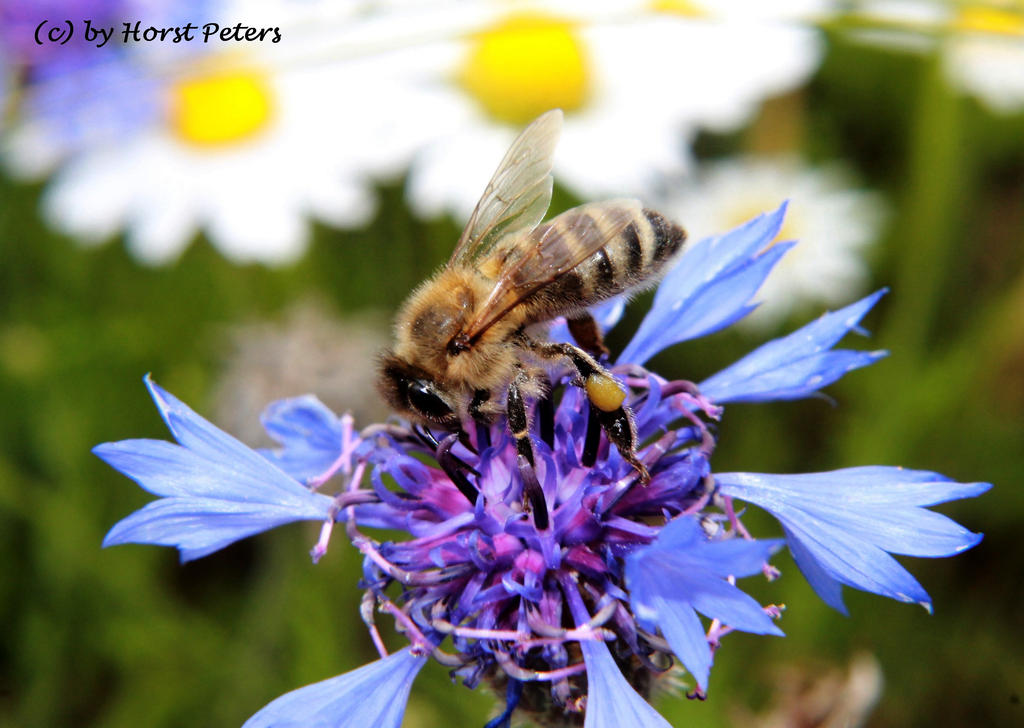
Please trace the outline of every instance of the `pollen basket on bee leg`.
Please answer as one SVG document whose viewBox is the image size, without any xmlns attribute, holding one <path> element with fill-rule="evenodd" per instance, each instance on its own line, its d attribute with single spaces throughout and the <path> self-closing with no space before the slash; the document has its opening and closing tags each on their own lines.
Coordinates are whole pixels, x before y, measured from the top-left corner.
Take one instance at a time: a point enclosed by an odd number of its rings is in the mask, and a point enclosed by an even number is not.
<svg viewBox="0 0 1024 728">
<path fill-rule="evenodd" d="M 621 407 L 627 394 L 613 378 L 601 373 L 596 372 L 589 375 L 585 382 L 585 390 L 590 401 L 598 408 L 606 412 L 612 412 Z"/>
</svg>

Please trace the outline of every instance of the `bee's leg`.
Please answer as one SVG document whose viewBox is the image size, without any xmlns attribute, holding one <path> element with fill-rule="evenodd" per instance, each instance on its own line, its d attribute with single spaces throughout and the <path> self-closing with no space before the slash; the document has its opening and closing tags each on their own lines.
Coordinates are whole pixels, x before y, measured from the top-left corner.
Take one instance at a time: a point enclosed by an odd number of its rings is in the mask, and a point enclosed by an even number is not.
<svg viewBox="0 0 1024 728">
<path fill-rule="evenodd" d="M 485 389 L 477 389 L 474 394 L 468 408 L 470 416 L 476 421 L 481 422 L 487 422 L 488 416 L 482 411 L 482 407 L 489 401 L 491 394 L 489 390 Z"/>
<path fill-rule="evenodd" d="M 484 412 L 483 408 L 491 398 L 491 392 L 485 389 L 480 389 L 475 391 L 472 399 L 468 408 L 469 413 L 475 423 L 478 447 L 482 450 L 490 446 L 490 435 L 489 426 L 492 420 L 491 416 Z"/>
<path fill-rule="evenodd" d="M 595 419 L 626 461 L 636 469 L 642 483 L 648 483 L 650 476 L 646 468 L 636 455 L 636 430 L 631 411 L 623 405 L 626 395 L 613 376 L 592 357 L 578 347 L 566 343 L 548 342 L 531 342 L 531 349 L 541 357 L 549 359 L 567 358 L 571 362 L 579 377 L 577 384 L 584 389 L 592 406 L 591 419 Z M 596 447 L 592 447 L 594 454 L 596 458 Z"/>
<path fill-rule="evenodd" d="M 507 400 L 507 413 L 509 429 L 515 440 L 518 454 L 524 457 L 532 467 L 535 463 L 533 450 L 529 435 L 529 421 L 525 402 L 521 390 L 521 379 L 524 373 L 520 372 L 508 387 Z"/>
<path fill-rule="evenodd" d="M 575 317 L 567 320 L 567 325 L 570 333 L 580 348 L 599 359 L 608 356 L 609 352 L 603 341 L 601 330 L 593 316 L 587 311 Z"/>
<path fill-rule="evenodd" d="M 646 467 L 636 454 L 636 433 L 631 410 L 622 406 L 611 412 L 603 411 L 591 402 L 581 461 L 584 466 L 590 467 L 596 462 L 599 445 L 599 435 L 601 430 L 605 431 L 611 443 L 615 445 L 623 459 L 632 465 L 639 475 L 640 482 L 646 484 L 651 479 Z"/>
<path fill-rule="evenodd" d="M 536 377 L 544 383 L 544 393 L 537 402 L 537 414 L 539 438 L 550 447 L 554 447 L 554 422 L 555 410 L 552 398 L 552 385 L 546 374 L 541 372 Z"/>
<path fill-rule="evenodd" d="M 543 530 L 549 526 L 549 516 L 543 491 L 534 471 L 534 453 L 529 434 L 529 421 L 526 407 L 521 388 L 527 376 L 521 369 L 509 385 L 507 397 L 507 413 L 509 428 L 515 440 L 518 454 L 518 464 L 523 484 L 524 504 L 528 504 L 534 515 L 535 526 Z"/>
<path fill-rule="evenodd" d="M 622 406 L 613 411 L 605 411 L 595 406 L 591 406 L 591 418 L 595 417 L 609 439 L 616 447 L 623 459 L 627 461 L 638 473 L 640 483 L 646 485 L 650 480 L 650 475 L 644 463 L 636 456 L 636 429 L 631 410 Z"/>
<path fill-rule="evenodd" d="M 581 464 L 587 467 L 591 467 L 596 463 L 600 441 L 600 434 L 602 427 L 598 417 L 599 410 L 591 403 L 589 403 L 589 410 L 583 450 L 581 458 Z"/>
<path fill-rule="evenodd" d="M 459 442 L 470 452 L 474 454 L 479 454 L 477 450 L 470 439 L 470 435 L 464 429 L 460 429 L 457 433 Z"/>
</svg>

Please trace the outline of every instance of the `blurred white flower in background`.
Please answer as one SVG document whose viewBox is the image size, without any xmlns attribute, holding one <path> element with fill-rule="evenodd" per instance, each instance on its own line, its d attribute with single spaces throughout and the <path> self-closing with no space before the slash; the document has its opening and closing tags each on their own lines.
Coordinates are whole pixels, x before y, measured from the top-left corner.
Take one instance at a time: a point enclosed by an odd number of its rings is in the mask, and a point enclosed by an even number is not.
<svg viewBox="0 0 1024 728">
<path fill-rule="evenodd" d="M 942 3 L 925 0 L 882 0 L 858 5 L 855 14 L 863 24 L 853 35 L 860 40 L 906 51 L 940 53 L 945 76 L 953 86 L 979 100 L 991 111 L 1001 114 L 1017 113 L 1024 110 L 1024 3 L 1020 0 L 993 0 L 989 2 Z"/>
<path fill-rule="evenodd" d="M 227 257 L 238 262 L 282 263 L 296 258 L 304 249 L 309 237 L 308 216 L 341 225 L 359 225 L 366 221 L 374 208 L 363 169 L 346 155 L 346 143 L 335 121 L 347 111 L 343 98 L 323 93 L 325 76 L 315 70 L 276 75 L 257 64 L 241 64 L 227 58 L 223 69 L 216 66 L 222 59 L 212 59 L 191 78 L 180 78 L 173 89 L 175 108 L 162 122 L 115 146 L 94 149 L 70 163 L 52 183 L 44 202 L 46 212 L 59 228 L 85 239 L 102 240 L 121 229 L 127 229 L 129 247 L 143 262 L 160 263 L 175 258 L 200 226 Z"/>
<path fill-rule="evenodd" d="M 739 323 L 754 328 L 772 328 L 794 311 L 806 306 L 837 305 L 859 296 L 868 286 L 870 274 L 865 258 L 868 247 L 876 240 L 885 215 L 881 196 L 855 186 L 850 172 L 837 163 L 813 168 L 792 157 L 766 158 L 753 157 L 710 163 L 699 168 L 687 182 L 673 186 L 669 197 L 661 202 L 661 209 L 684 225 L 692 242 L 719 233 L 778 205 L 780 199 L 790 200 L 785 223 L 776 241 L 797 240 L 797 244 L 780 261 L 757 294 L 758 308 Z"/>
<path fill-rule="evenodd" d="M 997 6 L 965 5 L 960 7 L 953 21 L 953 32 L 949 38 L 944 60 L 948 76 L 962 89 L 975 96 L 990 109 L 998 113 L 1010 113 L 1024 110 L 1024 3 L 1018 0 Z"/>
<path fill-rule="evenodd" d="M 489 12 L 477 31 L 422 55 L 421 74 L 433 74 L 433 96 L 423 114 L 443 120 L 441 137 L 425 146 L 413 163 L 407 189 L 414 208 L 427 216 L 446 210 L 465 218 L 510 142 L 522 126 L 547 109 L 558 107 L 566 112 L 563 135 L 555 158 L 555 177 L 584 199 L 612 195 L 645 195 L 657 175 L 682 168 L 688 161 L 688 143 L 697 129 L 732 130 L 749 120 L 762 100 L 801 85 L 817 67 L 822 50 L 818 31 L 793 19 L 800 12 L 823 9 L 822 3 L 779 3 L 766 10 L 766 4 L 735 0 L 726 3 L 666 1 L 647 3 L 570 2 L 540 3 L 489 2 L 476 4 Z"/>
<path fill-rule="evenodd" d="M 504 0 L 410 2 L 397 0 L 332 3 L 327 0 L 201 1 L 173 5 L 155 0 L 135 0 L 104 4 L 96 0 L 49 0 L 75 17 L 101 17 L 119 33 L 124 18 L 143 18 L 143 26 L 211 22 L 280 28 L 281 42 L 112 43 L 72 56 L 53 47 L 48 67 L 7 98 L 18 97 L 12 123 L 3 135 L 4 167 L 20 178 L 52 177 L 43 199 L 43 213 L 52 225 L 84 242 L 101 242 L 123 232 L 131 253 L 152 265 L 174 260 L 200 229 L 230 260 L 285 264 L 302 253 L 309 239 L 311 217 L 339 227 L 363 225 L 375 209 L 374 183 L 409 173 L 407 193 L 418 213 L 467 215 L 514 135 L 541 112 L 558 106 L 566 111 L 565 133 L 556 156 L 556 177 L 581 197 L 648 195 L 654 181 L 687 165 L 690 139 L 698 129 L 733 130 L 750 120 L 762 100 L 801 85 L 816 68 L 823 50 L 817 30 L 803 21 L 824 14 L 831 3 L 813 0 L 767 4 L 744 0 L 717 3 L 677 0 L 558 0 L 546 3 Z M 30 4 L 16 2 L 29 22 L 35 17 Z"/>
<path fill-rule="evenodd" d="M 28 89 L 31 96 L 47 98 L 46 115 L 27 108 L 6 139 L 6 165 L 19 177 L 33 177 L 56 171 L 43 200 L 44 214 L 54 226 L 85 242 L 101 242 L 123 230 L 132 253 L 147 264 L 174 260 L 200 228 L 230 260 L 281 263 L 297 258 L 308 242 L 310 216 L 340 226 L 362 225 L 374 210 L 371 176 L 410 156 L 388 143 L 387 121 L 397 110 L 396 93 L 388 93 L 374 58 L 295 58 L 295 54 L 353 20 L 359 5 L 282 1 L 257 3 L 206 3 L 181 17 L 196 23 L 217 22 L 226 28 L 242 21 L 255 28 L 280 27 L 282 43 L 272 43 L 273 32 L 261 42 L 132 43 L 132 60 L 83 67 L 44 79 Z M 110 107 L 135 105 L 132 125 L 99 124 Z M 72 145 L 60 123 L 69 119 L 89 134 Z M 74 104 L 85 88 L 91 101 L 87 108 Z M 160 14 L 152 9 L 142 14 L 144 27 Z M 127 68 L 139 80 L 128 85 L 121 69 Z"/>
<path fill-rule="evenodd" d="M 944 26 L 948 18 L 948 11 L 944 4 L 933 0 L 866 0 L 854 4 L 848 19 L 853 21 L 848 31 L 849 37 L 857 41 L 898 51 L 917 52 L 930 52 L 935 48 L 939 29 Z"/>
</svg>

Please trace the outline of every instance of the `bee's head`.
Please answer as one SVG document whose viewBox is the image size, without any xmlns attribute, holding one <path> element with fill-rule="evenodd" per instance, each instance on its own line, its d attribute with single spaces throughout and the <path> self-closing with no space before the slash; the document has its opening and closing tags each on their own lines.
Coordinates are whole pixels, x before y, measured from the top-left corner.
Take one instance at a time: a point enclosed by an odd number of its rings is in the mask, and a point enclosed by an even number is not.
<svg viewBox="0 0 1024 728">
<path fill-rule="evenodd" d="M 450 428 L 458 427 L 459 419 L 454 406 L 454 399 L 451 394 L 443 391 L 425 371 L 411 365 L 390 352 L 385 352 L 380 356 L 378 383 L 378 388 L 385 400 L 396 410 L 420 422 Z"/>
</svg>

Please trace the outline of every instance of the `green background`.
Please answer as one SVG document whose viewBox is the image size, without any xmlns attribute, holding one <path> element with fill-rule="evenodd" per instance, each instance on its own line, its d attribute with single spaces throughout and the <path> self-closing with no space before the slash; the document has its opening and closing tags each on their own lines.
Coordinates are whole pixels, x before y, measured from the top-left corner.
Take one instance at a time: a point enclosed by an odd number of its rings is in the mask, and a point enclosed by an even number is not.
<svg viewBox="0 0 1024 728">
<path fill-rule="evenodd" d="M 140 381 L 146 372 L 201 413 L 213 416 L 213 395 L 225 365 L 225 330 L 258 317 L 280 318 L 293 303 L 315 295 L 337 314 L 394 309 L 411 287 L 446 257 L 459 230 L 455 220 L 418 221 L 403 203 L 401 179 L 381 188 L 381 210 L 367 229 L 351 233 L 318 227 L 310 254 L 283 270 L 231 265 L 199 238 L 176 264 L 151 270 L 132 262 L 119 240 L 90 250 L 50 231 L 37 215 L 41 189 L 0 180 L 0 621 L 0 726 L 236 726 L 281 692 L 349 670 L 375 656 L 358 616 L 357 555 L 340 535 L 317 567 L 306 556 L 319 528 L 314 524 L 287 526 L 182 567 L 173 550 L 144 546 L 98 547 L 107 529 L 151 498 L 89 453 L 97 442 L 167 435 Z M 810 160 L 844 159 L 888 199 L 892 212 L 871 262 L 874 282 L 892 289 L 866 320 L 872 340 L 848 339 L 850 346 L 889 349 L 892 356 L 828 389 L 837 406 L 823 400 L 729 407 L 715 469 L 798 472 L 867 464 L 898 464 L 996 484 L 984 497 L 938 508 L 986 537 L 979 547 L 955 559 L 904 561 L 934 598 L 935 612 L 848 590 L 849 619 L 829 610 L 815 597 L 787 556 L 778 559 L 783 579 L 751 587 L 764 601 L 785 602 L 784 639 L 731 634 L 718 655 L 706 703 L 666 697 L 658 706 L 674 725 L 755 725 L 746 715 L 766 711 L 801 680 L 843 669 L 860 652 L 875 654 L 886 679 L 883 697 L 868 723 L 875 726 L 1007 725 L 1024 723 L 1024 548 L 1022 544 L 1024 452 L 1024 115 L 995 117 L 948 87 L 936 57 L 907 55 L 849 43 L 833 35 L 824 64 L 804 91 L 767 103 L 751 127 L 735 135 L 699 138 L 696 151 L 705 158 L 794 146 Z M 406 726 L 481 726 L 496 704 L 487 693 L 450 685 L 445 670 L 431 664 L 414 685 Z M 699 380 L 760 343 L 748 333 L 726 332 L 678 347 L 653 363 L 662 374 Z M 647 303 L 641 298 L 611 340 L 620 347 Z M 779 531 L 767 519 L 752 521 L 760 536 L 776 536 Z M 555 211 L 577 202 L 559 192 Z M 781 328 L 788 331 L 812 316 L 806 312 Z"/>
</svg>

